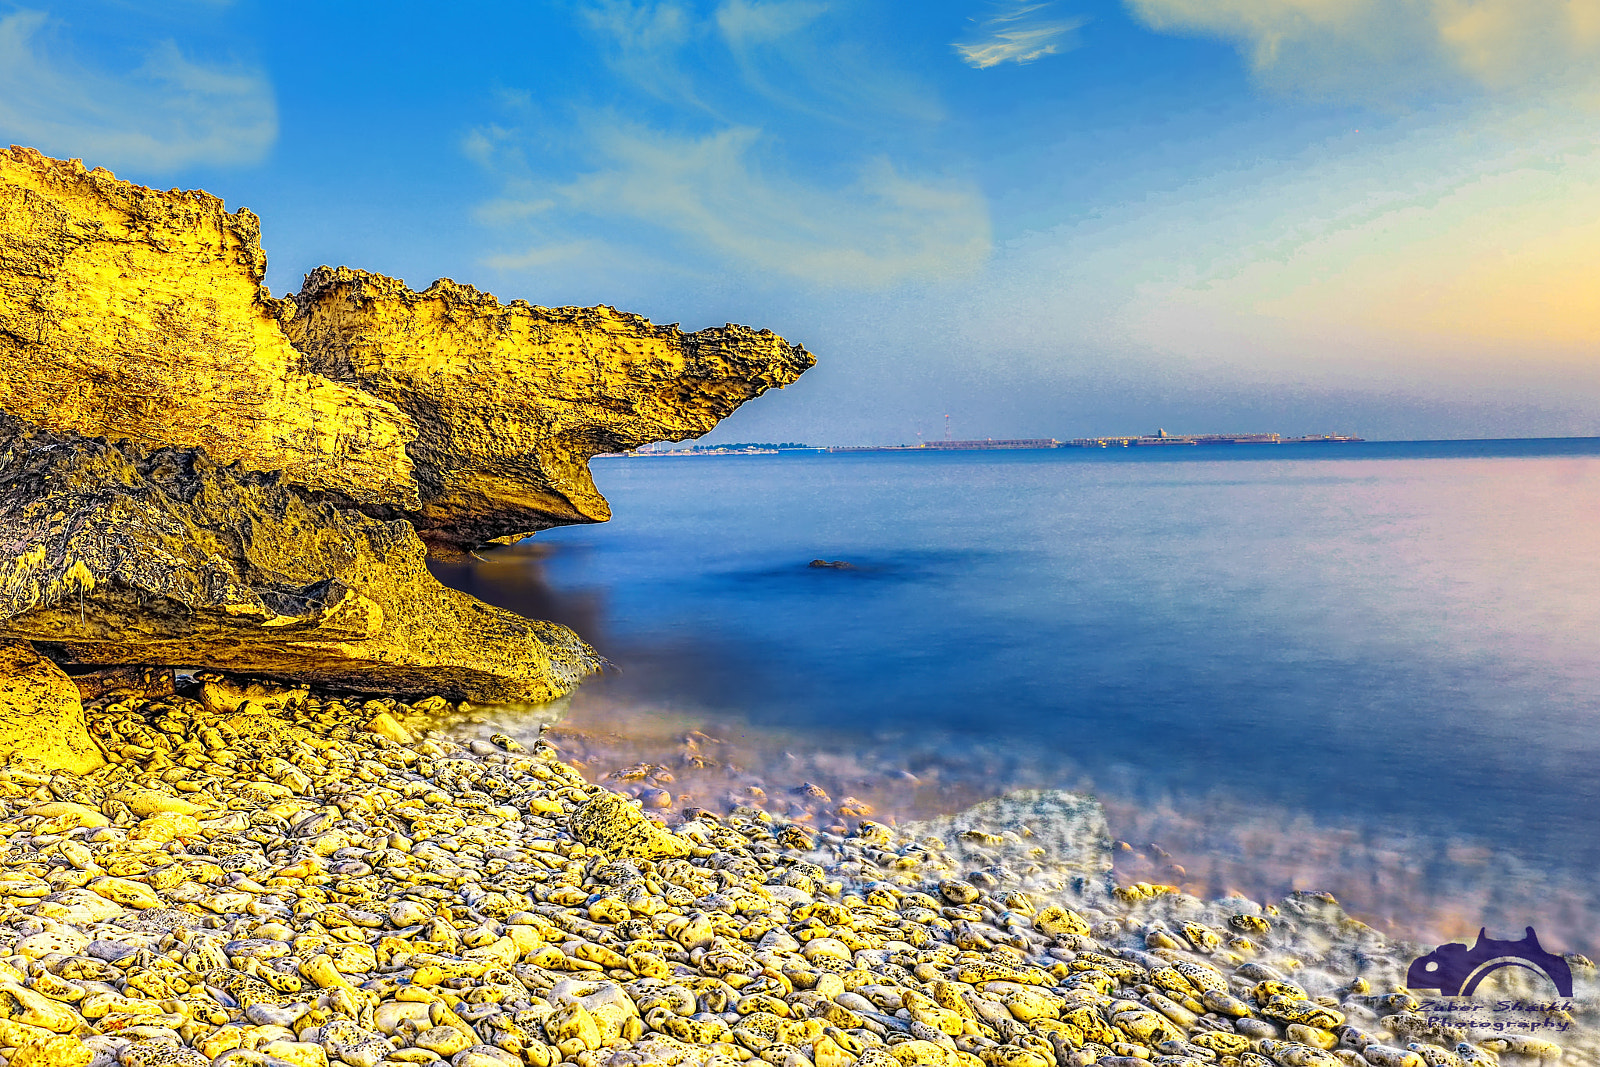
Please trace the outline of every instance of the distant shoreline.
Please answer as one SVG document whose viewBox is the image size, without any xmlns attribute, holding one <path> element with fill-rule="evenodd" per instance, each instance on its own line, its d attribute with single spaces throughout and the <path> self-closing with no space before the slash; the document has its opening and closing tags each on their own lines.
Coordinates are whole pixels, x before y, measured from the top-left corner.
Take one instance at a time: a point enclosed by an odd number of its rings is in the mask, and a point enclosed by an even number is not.
<svg viewBox="0 0 1600 1067">
<path fill-rule="evenodd" d="M 985 439 L 981 441 L 929 442 L 918 444 L 843 446 L 786 445 L 782 446 L 720 445 L 673 448 L 646 448 L 624 452 L 603 453 L 594 458 L 641 458 L 739 456 L 793 454 L 940 453 L 987 451 L 1026 451 L 1057 450 L 1094 453 L 1138 452 L 1142 455 L 1192 455 L 1203 450 L 1209 458 L 1219 455 L 1279 455 L 1276 449 L 1256 445 L 1336 445 L 1353 453 L 1407 446 L 1504 448 L 1511 446 L 1586 454 L 1600 451 L 1600 436 L 1504 438 L 1415 439 L 1372 440 L 1346 435 L 1283 437 L 1276 435 L 1175 435 L 1165 438 L 1100 438 L 1059 441 L 1052 439 Z"/>
</svg>

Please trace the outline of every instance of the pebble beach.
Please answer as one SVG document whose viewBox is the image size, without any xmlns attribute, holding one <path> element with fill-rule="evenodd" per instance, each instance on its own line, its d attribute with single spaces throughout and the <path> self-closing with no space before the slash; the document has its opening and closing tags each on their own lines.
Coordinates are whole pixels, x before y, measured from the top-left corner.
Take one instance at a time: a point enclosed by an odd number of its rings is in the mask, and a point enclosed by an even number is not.
<svg viewBox="0 0 1600 1067">
<path fill-rule="evenodd" d="M 1300 893 L 1274 904 L 1235 897 L 1205 901 L 1166 885 L 1114 882 L 1104 814 L 1091 797 L 1051 790 L 1011 794 L 944 817 L 893 827 L 829 798 L 826 818 L 767 805 L 680 806 L 650 768 L 591 782 L 551 742 L 515 737 L 437 697 L 412 703 L 243 685 L 206 675 L 177 692 L 112 690 L 87 704 L 91 732 L 110 765 L 81 777 L 14 755 L 0 774 L 5 840 L 0 877 L 0 1052 L 8 1065 L 352 1067 L 771 1063 L 783 1067 L 890 1067 L 894 1065 L 1336 1067 L 1597 1062 L 1595 967 L 1573 955 L 1576 998 L 1528 1004 L 1487 1030 L 1484 1016 L 1442 1015 L 1404 981 L 1418 950 L 1350 917 L 1326 894 Z"/>
</svg>

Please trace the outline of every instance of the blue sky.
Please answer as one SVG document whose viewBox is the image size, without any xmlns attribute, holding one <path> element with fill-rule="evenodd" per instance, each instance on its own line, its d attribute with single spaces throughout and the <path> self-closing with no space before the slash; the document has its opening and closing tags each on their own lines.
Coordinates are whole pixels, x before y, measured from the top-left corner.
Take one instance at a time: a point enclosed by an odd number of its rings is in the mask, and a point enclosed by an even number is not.
<svg viewBox="0 0 1600 1067">
<path fill-rule="evenodd" d="M 816 350 L 822 363 L 797 385 L 743 409 L 712 438 L 885 442 L 941 433 L 947 412 L 957 436 L 1071 436 L 1151 430 L 1356 432 L 1375 437 L 1600 434 L 1600 143 L 1600 0 L 571 0 L 555 3 L 265 5 L 238 0 L 107 0 L 21 6 L 0 2 L 0 136 L 156 186 L 203 187 L 261 215 L 273 291 L 291 290 L 318 263 L 349 264 L 400 277 L 419 288 L 442 275 L 545 305 L 607 303 L 691 328 L 734 321 L 769 327 Z"/>
</svg>

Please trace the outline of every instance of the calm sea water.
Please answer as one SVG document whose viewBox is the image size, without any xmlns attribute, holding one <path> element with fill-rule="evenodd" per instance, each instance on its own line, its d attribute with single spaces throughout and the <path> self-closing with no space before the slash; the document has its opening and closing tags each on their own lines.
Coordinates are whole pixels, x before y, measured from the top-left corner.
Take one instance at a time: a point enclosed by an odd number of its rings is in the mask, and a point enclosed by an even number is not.
<svg viewBox="0 0 1600 1067">
<path fill-rule="evenodd" d="M 1354 912 L 1420 937 L 1533 924 L 1567 950 L 1594 951 L 1600 923 L 1600 590 L 1600 440 L 1150 450 L 890 453 L 596 460 L 593 471 L 617 518 L 602 526 L 552 530 L 473 569 L 449 568 L 443 577 L 496 603 L 573 625 L 621 670 L 580 690 L 569 714 L 650 740 L 661 722 L 731 732 L 775 782 L 805 754 L 843 758 L 891 815 L 923 814 L 1020 785 L 1091 787 L 1108 803 L 1114 829 L 1134 845 L 1128 869 L 1185 880 L 1202 892 L 1332 888 Z M 813 558 L 849 561 L 854 569 L 808 568 Z"/>
</svg>

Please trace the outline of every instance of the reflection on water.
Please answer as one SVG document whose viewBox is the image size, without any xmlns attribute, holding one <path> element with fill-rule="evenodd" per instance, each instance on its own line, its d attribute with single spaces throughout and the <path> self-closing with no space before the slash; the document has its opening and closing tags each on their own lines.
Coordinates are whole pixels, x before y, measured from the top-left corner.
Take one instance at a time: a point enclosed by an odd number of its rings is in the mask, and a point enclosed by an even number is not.
<svg viewBox="0 0 1600 1067">
<path fill-rule="evenodd" d="M 641 778 L 624 786 L 676 805 L 734 806 L 761 791 L 774 811 L 808 804 L 790 790 L 809 780 L 834 802 L 811 817 L 833 820 L 844 797 L 892 818 L 952 810 L 1011 787 L 1090 787 L 1108 804 L 1126 877 L 1176 881 L 1212 896 L 1232 889 L 1270 899 L 1294 887 L 1330 889 L 1360 915 L 1425 940 L 1532 923 L 1566 948 L 1590 952 L 1600 910 L 1594 767 L 1600 754 L 1600 565 L 1590 546 L 1600 467 L 1593 444 L 1551 456 L 1507 446 L 1398 446 L 1300 453 L 1300 459 L 1152 459 L 1056 452 L 601 461 L 595 471 L 619 518 L 604 526 L 558 530 L 440 577 L 501 606 L 574 626 L 621 669 L 576 693 L 557 740 L 599 775 L 637 763 L 665 765 L 672 783 Z M 855 571 L 805 567 L 817 557 L 855 562 Z"/>
<path fill-rule="evenodd" d="M 429 561 L 428 568 L 439 581 L 491 604 L 530 618 L 551 621 L 570 627 L 591 642 L 599 639 L 605 616 L 604 595 L 599 589 L 563 590 L 551 585 L 540 562 L 553 550 L 545 543 L 526 542 L 494 550 L 479 559 L 461 563 L 441 563 Z M 582 549 L 566 548 L 569 553 Z"/>
</svg>

